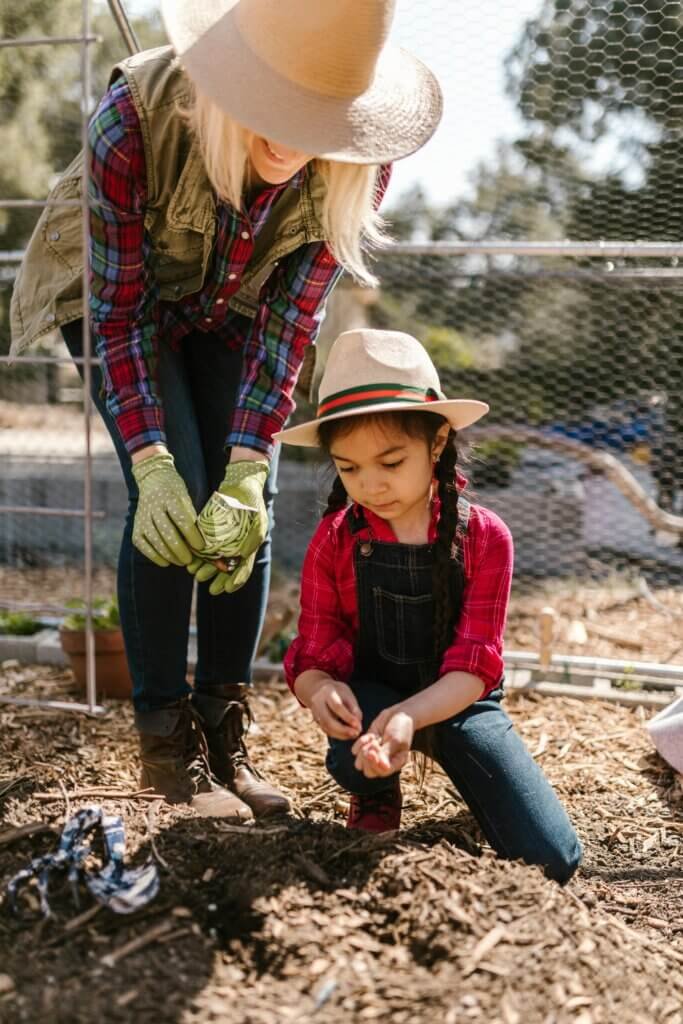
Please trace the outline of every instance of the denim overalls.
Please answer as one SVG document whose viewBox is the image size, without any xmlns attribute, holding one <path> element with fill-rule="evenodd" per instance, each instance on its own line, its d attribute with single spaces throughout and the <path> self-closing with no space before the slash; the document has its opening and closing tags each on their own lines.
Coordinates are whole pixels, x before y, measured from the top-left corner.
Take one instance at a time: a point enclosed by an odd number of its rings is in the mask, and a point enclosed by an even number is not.
<svg viewBox="0 0 683 1024">
<path fill-rule="evenodd" d="M 501 686 L 457 715 L 434 726 L 436 758 L 472 812 L 491 846 L 501 856 L 543 866 L 548 876 L 562 882 L 570 878 L 581 859 L 581 845 L 561 803 L 537 763 L 532 758 L 500 703 L 504 691 Z M 365 729 L 383 709 L 399 702 L 439 677 L 433 653 L 432 546 L 357 539 L 354 554 L 359 622 L 354 673 L 350 683 L 362 710 Z M 367 778 L 353 766 L 352 741 L 330 739 L 326 765 L 331 775 L 345 790 L 358 795 L 373 794 L 387 788 L 387 779 Z M 347 521 L 354 534 L 367 527 L 364 517 L 354 515 L 350 508 Z M 465 526 L 469 508 L 461 498 Z"/>
</svg>

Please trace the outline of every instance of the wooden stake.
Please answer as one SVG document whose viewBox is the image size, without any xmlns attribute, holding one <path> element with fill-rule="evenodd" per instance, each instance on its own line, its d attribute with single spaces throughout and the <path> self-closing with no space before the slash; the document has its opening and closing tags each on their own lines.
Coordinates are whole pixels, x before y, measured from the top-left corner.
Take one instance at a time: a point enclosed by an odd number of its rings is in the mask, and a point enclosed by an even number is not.
<svg viewBox="0 0 683 1024">
<path fill-rule="evenodd" d="M 552 650 L 556 619 L 557 618 L 555 610 L 551 606 L 547 606 L 541 609 L 539 620 L 539 637 L 540 641 L 539 654 L 539 667 L 542 669 L 548 669 L 551 663 L 552 657 Z"/>
</svg>

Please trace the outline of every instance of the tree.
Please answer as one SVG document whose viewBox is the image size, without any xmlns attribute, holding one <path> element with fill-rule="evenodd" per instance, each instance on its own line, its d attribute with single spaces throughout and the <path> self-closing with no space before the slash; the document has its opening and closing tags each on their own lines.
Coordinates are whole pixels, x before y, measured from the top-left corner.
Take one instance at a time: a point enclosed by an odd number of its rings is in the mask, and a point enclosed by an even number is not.
<svg viewBox="0 0 683 1024">
<path fill-rule="evenodd" d="M 81 109 L 82 99 L 80 51 L 77 45 L 4 48 L 0 69 L 0 195 L 7 198 L 44 198 L 56 176 L 64 169 L 81 147 Z M 22 4 L 7 4 L 0 8 L 0 38 L 19 38 L 26 36 L 66 36 L 80 33 L 82 0 L 25 0 Z M 104 91 L 111 68 L 119 60 L 127 56 L 127 50 L 105 4 L 97 3 L 94 8 L 92 29 L 102 40 L 92 48 L 93 86 L 90 108 Z M 0 210 L 0 250 L 22 250 L 40 213 L 34 210 Z M 143 45 L 157 45 L 164 40 L 157 17 L 135 21 L 135 30 Z M 9 345 L 8 314 L 11 280 L 5 280 L 0 296 L 0 351 L 6 351 Z"/>
<path fill-rule="evenodd" d="M 475 169 L 472 193 L 442 210 L 419 213 L 434 239 L 621 239 L 680 240 L 683 235 L 681 160 L 683 153 L 683 80 L 679 73 L 683 51 L 683 24 L 679 4 L 661 0 L 545 0 L 537 17 L 529 21 L 506 63 L 508 88 L 527 124 L 524 133 L 514 143 L 500 147 L 494 160 Z M 683 303 L 669 278 L 645 279 L 631 261 L 577 260 L 471 256 L 454 260 L 426 261 L 390 271 L 386 260 L 389 300 L 458 332 L 474 356 L 473 368 L 443 366 L 444 379 L 463 389 L 469 382 L 491 396 L 494 417 L 539 423 L 593 415 L 597 404 L 657 391 L 668 395 L 668 419 L 683 438 L 683 414 L 677 413 L 683 392 Z M 669 261 L 647 261 L 660 275 Z M 488 367 L 480 354 L 489 345 Z M 498 352 L 498 360 L 489 358 L 492 345 Z"/>
</svg>

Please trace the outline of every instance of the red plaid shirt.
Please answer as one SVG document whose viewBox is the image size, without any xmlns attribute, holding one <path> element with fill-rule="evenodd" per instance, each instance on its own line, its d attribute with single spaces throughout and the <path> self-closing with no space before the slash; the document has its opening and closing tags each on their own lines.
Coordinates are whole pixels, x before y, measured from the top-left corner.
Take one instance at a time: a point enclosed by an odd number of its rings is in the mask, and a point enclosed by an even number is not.
<svg viewBox="0 0 683 1024">
<path fill-rule="evenodd" d="M 315 340 L 324 316 L 325 300 L 343 271 L 324 242 L 305 244 L 282 260 L 262 287 L 257 315 L 251 322 L 228 308 L 228 300 L 238 289 L 253 252 L 255 239 L 286 186 L 301 187 L 306 167 L 288 183 L 262 190 L 246 212 L 238 211 L 223 201 L 216 204 L 216 235 L 207 279 L 200 291 L 175 302 L 160 302 L 147 257 L 151 246 L 144 227 L 147 176 L 140 123 L 127 82 L 121 78 L 106 93 L 89 125 L 91 167 L 91 287 L 90 310 L 95 347 L 102 363 L 108 407 L 129 452 L 165 439 L 162 405 L 155 386 L 155 370 L 159 337 L 173 346 L 194 329 L 222 335 L 227 345 L 243 348 L 244 358 L 239 394 L 225 446 L 244 446 L 271 454 L 273 433 L 282 428 L 294 405 L 292 395 L 306 346 Z M 390 178 L 390 167 L 383 167 L 378 179 L 377 204 L 381 201 Z"/>
<path fill-rule="evenodd" d="M 355 642 L 359 627 L 356 584 L 353 554 L 355 543 L 373 538 L 383 542 L 398 542 L 390 525 L 369 510 L 363 509 L 369 528 L 352 535 L 344 510 L 324 517 L 310 543 L 303 564 L 301 584 L 301 609 L 297 635 L 285 656 L 284 665 L 287 682 L 291 689 L 298 675 L 311 668 L 325 671 L 338 680 L 347 682 L 353 673 Z M 499 685 L 503 674 L 503 641 L 513 568 L 513 544 L 509 529 L 495 513 L 481 506 L 471 505 L 468 528 L 462 545 L 465 587 L 462 611 L 454 632 L 453 641 L 444 654 L 439 675 L 458 670 L 473 674 L 482 680 L 488 693 Z M 439 510 L 436 501 L 429 536 L 430 542 L 435 541 Z M 461 486 L 466 482 L 460 476 L 457 480 Z"/>
</svg>

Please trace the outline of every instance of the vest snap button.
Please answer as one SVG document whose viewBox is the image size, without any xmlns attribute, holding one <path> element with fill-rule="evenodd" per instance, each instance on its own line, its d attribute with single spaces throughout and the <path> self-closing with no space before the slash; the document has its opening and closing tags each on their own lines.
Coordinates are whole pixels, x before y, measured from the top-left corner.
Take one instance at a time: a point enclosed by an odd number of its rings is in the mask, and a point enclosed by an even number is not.
<svg viewBox="0 0 683 1024">
<path fill-rule="evenodd" d="M 363 557 L 369 557 L 372 553 L 372 542 L 367 541 L 360 544 L 360 552 Z"/>
<path fill-rule="evenodd" d="M 49 237 L 51 241 L 56 241 L 60 240 L 60 232 L 58 231 L 54 231 L 50 233 Z"/>
<path fill-rule="evenodd" d="M 49 313 L 45 316 L 45 320 L 47 323 L 51 323 L 55 322 L 56 318 L 55 314 L 51 313 Z"/>
<path fill-rule="evenodd" d="M 181 286 L 179 285 L 175 285 L 174 290 L 174 294 L 176 295 L 180 295 L 181 291 Z"/>
</svg>

